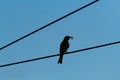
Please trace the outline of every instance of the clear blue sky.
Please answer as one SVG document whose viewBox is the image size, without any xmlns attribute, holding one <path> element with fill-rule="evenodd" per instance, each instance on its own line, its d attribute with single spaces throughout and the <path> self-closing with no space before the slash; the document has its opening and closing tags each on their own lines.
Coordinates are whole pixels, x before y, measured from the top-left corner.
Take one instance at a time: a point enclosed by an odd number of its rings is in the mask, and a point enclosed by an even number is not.
<svg viewBox="0 0 120 80">
<path fill-rule="evenodd" d="M 120 13 L 120 1 L 108 0 L 100 0 L 100 1 L 88 7 L 83 10 L 76 13 L 46 28 L 41 31 L 34 34 L 0 51 L 0 65 L 13 62 L 34 58 L 39 57 L 50 55 L 54 54 L 59 53 L 59 45 L 63 38 L 67 35 L 73 36 L 75 38 L 72 40 L 70 40 L 70 47 L 68 51 L 70 51 L 84 48 L 102 44 L 116 41 L 120 40 Z M 120 75 L 119 77 L 120 71 L 120 44 L 116 44 L 118 45 L 114 45 L 97 49 L 92 50 L 64 56 L 64 61 L 62 65 L 58 64 L 57 65 L 58 57 L 55 57 L 43 60 L 22 64 L 7 67 L 3 68 L 0 68 L 0 80 L 120 80 Z M 92 1 L 92 0 L 55 0 L 0 0 L 0 45 L 1 47 L 14 40 L 32 31 L 37 29 L 42 26 L 74 10 L 75 9 L 80 7 Z"/>
</svg>

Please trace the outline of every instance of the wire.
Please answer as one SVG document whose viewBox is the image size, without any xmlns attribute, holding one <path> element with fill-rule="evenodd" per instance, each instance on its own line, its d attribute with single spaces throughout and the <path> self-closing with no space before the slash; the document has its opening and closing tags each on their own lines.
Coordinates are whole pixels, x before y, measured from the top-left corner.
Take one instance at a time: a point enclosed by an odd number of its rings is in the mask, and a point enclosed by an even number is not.
<svg viewBox="0 0 120 80">
<path fill-rule="evenodd" d="M 11 63 L 2 65 L 0 65 L 0 67 L 5 67 L 19 64 L 23 63 L 32 62 L 33 61 L 45 59 L 57 56 L 59 56 L 59 54 L 53 54 L 55 55 L 51 55 L 37 58 L 27 60 L 16 62 Z M 72 54 L 73 53 L 85 51 L 97 48 L 108 46 L 116 44 L 119 44 L 120 42 L 120 41 L 116 41 L 118 42 L 114 42 L 100 45 L 87 48 L 82 49 L 69 52 L 67 52 L 63 55 L 69 54 Z"/>
<path fill-rule="evenodd" d="M 43 29 L 61 20 L 79 11 L 89 6 L 98 1 L 100 0 L 96 0 L 83 6 L 65 15 L 47 24 L 41 27 L 40 28 L 33 31 L 27 34 L 22 37 L 17 39 L 12 42 L 8 43 L 8 44 L 3 46 L 3 47 L 0 48 L 0 50 L 2 50 L 7 47 L 25 38 Z"/>
</svg>

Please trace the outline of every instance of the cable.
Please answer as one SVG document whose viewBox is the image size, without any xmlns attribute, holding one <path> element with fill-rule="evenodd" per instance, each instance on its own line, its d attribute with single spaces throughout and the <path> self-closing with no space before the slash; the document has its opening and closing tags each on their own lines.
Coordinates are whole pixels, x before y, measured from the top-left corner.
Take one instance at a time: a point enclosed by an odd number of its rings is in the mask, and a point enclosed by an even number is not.
<svg viewBox="0 0 120 80">
<path fill-rule="evenodd" d="M 65 15 L 47 24 L 43 26 L 38 29 L 35 30 L 27 34 L 22 37 L 17 39 L 12 42 L 11 42 L 4 46 L 0 48 L 0 50 L 2 50 L 7 47 L 25 38 L 43 29 L 61 20 L 79 11 L 89 6 L 98 1 L 100 0 L 96 0 L 83 6 Z"/>
<path fill-rule="evenodd" d="M 19 64 L 23 63 L 32 62 L 33 61 L 45 59 L 57 56 L 59 56 L 59 54 L 53 54 L 55 55 L 51 55 L 37 58 L 27 60 L 16 62 L 6 64 L 0 65 L 0 67 L 5 67 Z M 120 41 L 116 41 L 118 42 L 114 42 L 100 45 L 87 48 L 82 49 L 69 52 L 66 52 L 65 55 L 68 54 L 72 54 L 73 53 L 85 51 L 97 48 L 108 46 L 116 44 L 119 44 L 120 42 Z"/>
</svg>

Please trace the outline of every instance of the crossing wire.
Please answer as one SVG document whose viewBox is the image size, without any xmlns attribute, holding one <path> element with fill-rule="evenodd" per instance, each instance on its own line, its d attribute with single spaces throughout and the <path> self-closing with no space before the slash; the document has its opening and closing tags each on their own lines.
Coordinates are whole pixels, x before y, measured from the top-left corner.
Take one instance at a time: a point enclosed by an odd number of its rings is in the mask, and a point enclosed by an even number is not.
<svg viewBox="0 0 120 80">
<path fill-rule="evenodd" d="M 17 39 L 12 42 L 8 43 L 8 44 L 1 47 L 0 50 L 2 50 L 15 43 L 33 34 L 51 25 L 69 16 L 87 7 L 100 0 L 96 0 L 94 1 L 89 3 L 71 12 L 53 21 L 41 27 L 40 28 L 33 31 L 32 32 L 25 35 L 24 36 Z"/>
<path fill-rule="evenodd" d="M 57 56 L 61 55 L 59 54 L 53 54 L 55 55 L 51 55 L 37 58 L 27 60 L 16 62 L 11 63 L 7 64 L 0 65 L 0 68 L 14 65 L 25 63 L 34 61 L 39 60 L 45 59 Z M 98 48 L 112 45 L 117 44 L 119 44 L 120 42 L 120 41 L 116 41 L 116 42 L 109 43 L 96 46 L 91 47 L 78 50 L 70 51 L 71 52 L 67 52 L 63 55 L 71 54 L 73 53 L 80 52 L 90 50 Z"/>
</svg>

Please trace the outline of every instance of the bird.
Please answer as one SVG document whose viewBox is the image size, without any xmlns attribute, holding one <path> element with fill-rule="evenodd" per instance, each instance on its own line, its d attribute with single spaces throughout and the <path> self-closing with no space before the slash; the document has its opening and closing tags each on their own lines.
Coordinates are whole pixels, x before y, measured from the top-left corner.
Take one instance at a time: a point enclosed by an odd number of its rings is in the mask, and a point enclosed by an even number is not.
<svg viewBox="0 0 120 80">
<path fill-rule="evenodd" d="M 65 36 L 63 40 L 60 45 L 60 52 L 59 50 L 60 54 L 58 62 L 59 65 L 59 63 L 62 64 L 63 60 L 63 55 L 65 54 L 69 47 L 69 42 L 67 42 L 71 39 L 69 38 L 73 39 L 73 37 L 69 36 Z"/>
</svg>

